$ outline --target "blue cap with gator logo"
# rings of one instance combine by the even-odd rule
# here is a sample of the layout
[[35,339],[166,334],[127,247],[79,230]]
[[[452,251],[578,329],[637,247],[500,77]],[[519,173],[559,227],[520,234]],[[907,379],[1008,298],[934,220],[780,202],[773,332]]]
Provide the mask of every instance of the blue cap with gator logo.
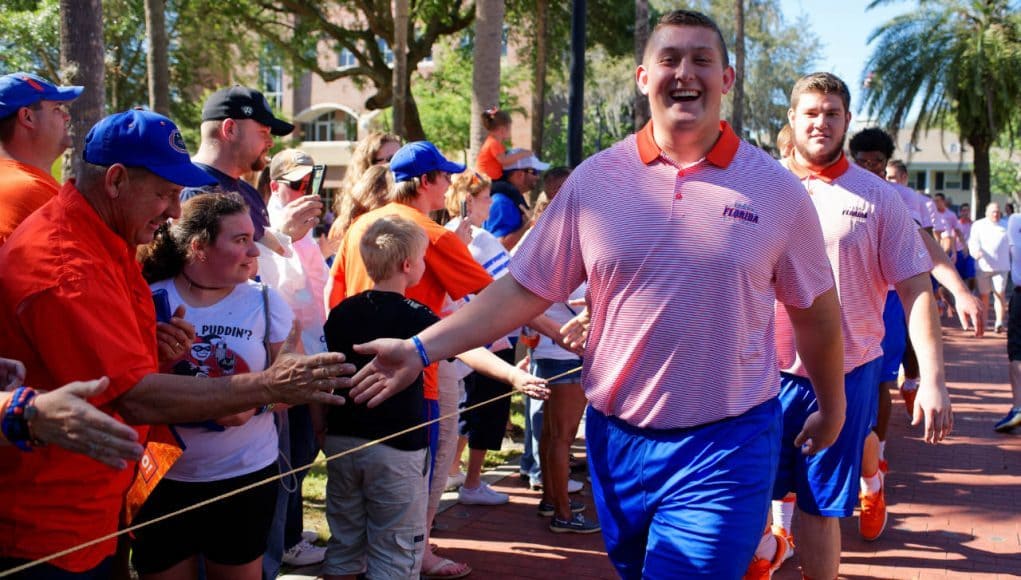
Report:
[[107,116],[90,129],[85,140],[83,159],[89,163],[101,166],[110,166],[118,163],[128,167],[143,168],[171,182],[182,186],[193,187],[213,184],[217,181],[191,162],[185,143],[176,125],[169,119],[154,112],[138,109]]

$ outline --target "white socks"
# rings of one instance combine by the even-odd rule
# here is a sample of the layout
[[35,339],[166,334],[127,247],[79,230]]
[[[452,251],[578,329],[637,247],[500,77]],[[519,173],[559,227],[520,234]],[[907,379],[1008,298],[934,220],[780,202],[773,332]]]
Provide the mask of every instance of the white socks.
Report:
[[873,495],[879,492],[882,488],[882,484],[880,472],[878,470],[873,476],[869,477],[862,476],[860,479],[861,490],[868,495]]

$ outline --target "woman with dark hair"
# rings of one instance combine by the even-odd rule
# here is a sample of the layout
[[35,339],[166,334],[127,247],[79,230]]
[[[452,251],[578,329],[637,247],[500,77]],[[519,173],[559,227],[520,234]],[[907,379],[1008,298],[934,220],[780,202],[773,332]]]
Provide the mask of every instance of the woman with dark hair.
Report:
[[[293,324],[293,314],[282,297],[273,290],[251,280],[257,270],[258,249],[253,238],[255,230],[247,207],[238,194],[203,194],[184,203],[181,218],[159,231],[152,243],[141,251],[143,272],[155,293],[165,293],[172,311],[184,305],[184,318],[196,327],[197,341],[165,364],[164,372],[184,375],[217,377],[259,371],[269,366],[278,354]],[[198,577],[199,557],[203,558],[208,579],[260,579],[262,573],[261,562],[274,512],[278,484],[259,486],[236,496],[138,530],[132,560],[141,577],[173,580]],[[142,508],[136,521],[142,522],[276,475],[278,444],[272,413],[254,409],[209,422],[175,426],[185,451],[160,482]]]

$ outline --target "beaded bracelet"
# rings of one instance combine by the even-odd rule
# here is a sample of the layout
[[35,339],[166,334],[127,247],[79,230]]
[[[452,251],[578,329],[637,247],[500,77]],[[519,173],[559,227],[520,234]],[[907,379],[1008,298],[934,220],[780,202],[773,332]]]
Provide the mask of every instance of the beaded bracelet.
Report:
[[427,354],[423,344],[418,335],[411,337],[411,339],[416,348],[424,369],[424,367],[430,366],[431,362]]
[[33,442],[29,427],[29,420],[35,414],[32,402],[36,395],[35,390],[21,385],[15,390],[0,420],[0,431],[6,439],[20,450],[28,452],[32,450]]

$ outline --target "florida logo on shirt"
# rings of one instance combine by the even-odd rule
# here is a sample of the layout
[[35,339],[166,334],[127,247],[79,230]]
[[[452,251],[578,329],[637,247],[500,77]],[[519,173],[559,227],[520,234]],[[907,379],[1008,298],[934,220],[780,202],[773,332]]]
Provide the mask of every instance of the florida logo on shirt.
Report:
[[750,204],[742,202],[735,202],[731,205],[725,206],[721,216],[736,221],[742,221],[748,223],[757,224],[759,220],[759,216],[754,211]]
[[869,207],[865,204],[851,204],[843,208],[842,215],[850,217],[859,220],[865,220],[870,216]]

